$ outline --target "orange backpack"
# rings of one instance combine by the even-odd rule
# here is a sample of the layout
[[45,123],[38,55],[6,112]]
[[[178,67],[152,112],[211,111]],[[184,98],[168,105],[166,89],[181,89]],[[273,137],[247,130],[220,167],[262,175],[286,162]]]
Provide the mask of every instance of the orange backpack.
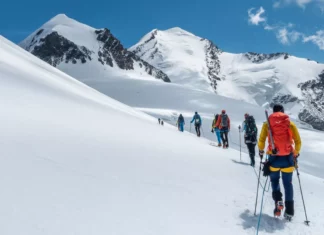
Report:
[[[285,156],[291,154],[293,151],[293,142],[292,133],[290,129],[290,120],[288,115],[284,113],[280,112],[275,112],[269,116],[269,122],[273,137],[274,145],[277,150],[277,156]],[[270,134],[268,134],[268,144],[269,142],[268,151],[271,152],[272,150],[271,142],[270,138]]]

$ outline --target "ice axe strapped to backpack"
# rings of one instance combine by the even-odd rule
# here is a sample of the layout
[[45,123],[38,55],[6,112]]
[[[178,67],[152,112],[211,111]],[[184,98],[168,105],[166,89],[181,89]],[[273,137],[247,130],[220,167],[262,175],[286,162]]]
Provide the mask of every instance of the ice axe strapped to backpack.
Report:
[[273,138],[272,130],[271,130],[269,118],[267,109],[266,111],[265,109],[265,113],[268,125],[270,139],[272,150],[272,154],[276,155],[278,152],[278,151],[275,147],[274,141]]

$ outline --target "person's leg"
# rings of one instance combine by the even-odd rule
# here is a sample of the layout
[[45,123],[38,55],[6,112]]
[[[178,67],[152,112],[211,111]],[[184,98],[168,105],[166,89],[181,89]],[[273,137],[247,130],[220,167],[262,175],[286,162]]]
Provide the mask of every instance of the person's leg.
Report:
[[280,201],[282,201],[282,194],[280,190],[280,186],[279,182],[280,176],[280,171],[271,171],[270,175],[270,179],[272,188],[272,195],[273,199],[275,202]]
[[227,149],[229,147],[228,136],[228,130],[224,131],[225,137],[226,145]]
[[253,160],[251,152],[253,147],[252,144],[253,143],[248,143],[246,144],[248,149],[250,160],[250,165],[253,166]]
[[253,167],[255,164],[255,148],[256,144],[252,143],[250,143],[249,146],[249,153],[252,165]]
[[184,130],[184,124],[182,123],[180,123],[180,131],[183,132]]
[[222,143],[220,134],[220,130],[217,128],[215,128],[216,136],[217,136],[218,144],[221,145]]
[[293,173],[288,173],[282,172],[282,179],[285,191],[285,208],[286,206],[285,214],[292,216],[294,215],[294,202],[293,198],[294,196],[292,180]]
[[226,143],[224,131],[222,130],[220,130],[221,140],[222,138],[223,148],[227,147],[226,146]]
[[200,134],[199,125],[195,125],[196,132],[198,137],[200,137]]
[[279,182],[280,176],[280,170],[276,171],[272,171],[270,174],[270,177],[272,189],[272,197],[274,201],[275,205],[274,214],[276,216],[280,216],[281,214],[281,210],[283,209],[282,194],[280,190],[280,186]]

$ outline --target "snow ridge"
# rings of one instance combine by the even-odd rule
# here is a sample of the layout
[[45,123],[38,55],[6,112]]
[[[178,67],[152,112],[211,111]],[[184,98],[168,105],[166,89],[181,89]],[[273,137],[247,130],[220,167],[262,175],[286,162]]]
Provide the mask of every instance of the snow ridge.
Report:
[[[100,74],[109,74],[106,70],[117,73],[121,71],[125,74],[133,74],[126,72],[131,70],[139,75],[144,74],[148,77],[153,77],[161,80],[165,82],[170,82],[168,76],[158,69],[154,67],[131,52],[126,50],[117,38],[107,29],[95,29],[67,17],[66,15],[60,14],[55,17],[41,27],[23,41],[19,45],[33,54],[54,66],[57,66],[64,71],[78,70],[80,66],[72,66],[79,64],[84,64],[88,63],[86,70],[90,69],[96,71]],[[80,79],[87,78],[89,72],[85,73],[80,73],[76,76]],[[69,66],[64,64],[73,64]]]

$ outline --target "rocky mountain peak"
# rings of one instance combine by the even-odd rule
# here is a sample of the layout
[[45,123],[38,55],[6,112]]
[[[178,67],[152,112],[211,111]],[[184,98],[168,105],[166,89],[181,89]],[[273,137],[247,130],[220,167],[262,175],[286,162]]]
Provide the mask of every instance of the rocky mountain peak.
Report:
[[[63,14],[59,14],[46,23],[23,41],[20,45],[31,53],[52,65],[60,68],[62,63],[69,64],[82,64],[89,63],[98,70],[97,63],[103,66],[100,70],[106,71],[105,65],[112,69],[131,70],[136,71],[139,75],[143,72],[150,76],[160,79],[166,82],[170,82],[168,76],[161,71],[140,58],[132,52],[125,49],[119,40],[107,28],[101,29],[95,29],[72,19]],[[69,69],[66,71],[71,71],[74,69]]]

